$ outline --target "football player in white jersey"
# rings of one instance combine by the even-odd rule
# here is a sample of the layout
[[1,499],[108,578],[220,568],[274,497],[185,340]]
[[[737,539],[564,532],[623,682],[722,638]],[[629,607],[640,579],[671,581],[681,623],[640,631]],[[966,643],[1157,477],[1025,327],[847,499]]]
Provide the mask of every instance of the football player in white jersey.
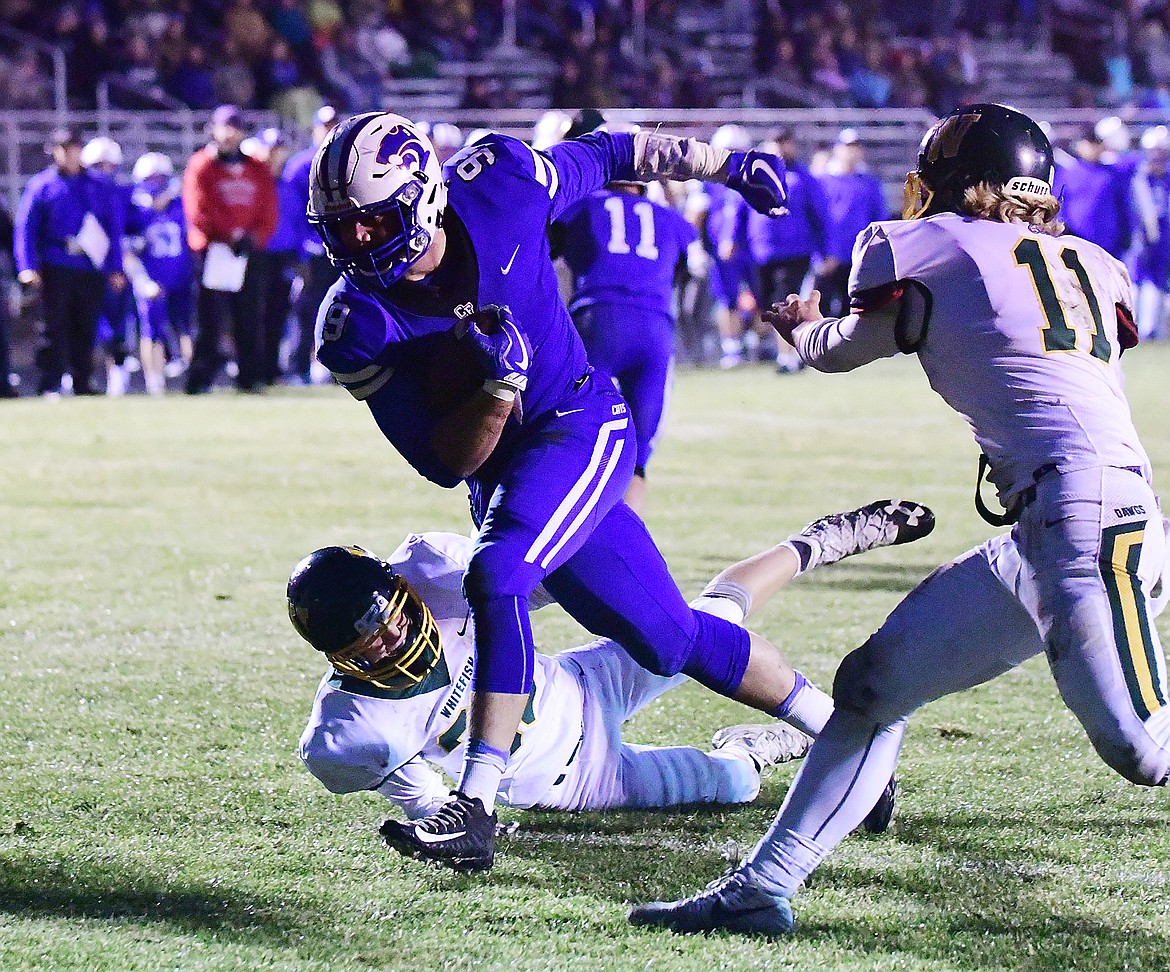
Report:
[[1136,343],[1131,282],[1123,265],[1092,243],[1060,235],[1059,202],[1051,195],[1052,149],[1040,127],[1018,111],[986,103],[957,110],[940,121],[923,139],[916,170],[908,177],[904,221],[873,223],[856,241],[850,288],[853,312],[841,319],[823,319],[817,294],[773,307],[766,317],[812,367],[825,372],[845,371],[896,353],[916,353],[933,388],[969,422],[987,468],[1006,512],[994,515],[977,496],[977,506],[990,522],[1014,527],[935,572],[898,606],[877,633],[841,663],[834,686],[835,713],[812,749],[770,830],[741,865],[694,897],[636,907],[629,921],[690,932],[722,928],[745,933],[780,934],[793,929],[790,896],[868,810],[893,771],[908,716],[928,701],[983,683],[1045,650],[1059,691],[1104,760],[1125,778],[1142,785],[1164,785],[1170,772],[1170,714],[1165,658],[1152,620],[1160,606],[1153,597],[1165,568],[1166,534],[1147,458],[1134,429],[1122,387],[1120,352]]
[[[436,812],[449,800],[448,787],[432,765],[457,780],[466,744],[469,689],[474,666],[474,634],[461,584],[475,541],[453,533],[410,534],[386,562],[357,547],[323,547],[295,567],[288,585],[289,616],[298,632],[332,662],[318,690],[298,752],[310,771],[333,793],[376,790],[414,819]],[[731,727],[716,734],[713,751],[623,744],[621,724],[687,676],[658,676],[640,668],[619,644],[605,639],[552,656],[537,654],[534,683],[497,798],[511,807],[575,810],[659,807],[699,802],[744,803],[759,794],[761,767],[801,757],[832,711],[829,697],[797,675],[799,700],[784,723]],[[738,624],[798,574],[868,549],[920,539],[933,529],[933,513],[916,503],[889,500],[818,519],[788,540],[720,573],[693,605]],[[892,811],[893,791],[880,792],[865,825],[872,833],[884,830]],[[492,862],[451,862],[458,870],[483,870]],[[386,821],[381,830],[393,847],[395,821]],[[550,602],[540,587],[531,607]]]

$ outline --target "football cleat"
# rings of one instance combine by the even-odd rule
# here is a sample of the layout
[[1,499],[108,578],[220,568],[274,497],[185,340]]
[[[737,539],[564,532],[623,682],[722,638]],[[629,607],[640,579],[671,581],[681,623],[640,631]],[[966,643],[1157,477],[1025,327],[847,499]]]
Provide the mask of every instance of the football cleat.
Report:
[[935,517],[930,509],[913,501],[897,500],[880,500],[851,511],[826,515],[810,523],[799,533],[789,538],[801,557],[801,572],[831,564],[850,556],[882,547],[913,542],[925,537],[935,528]]
[[751,935],[770,936],[784,935],[793,932],[795,921],[788,898],[768,892],[748,880],[742,872],[734,871],[707,885],[704,890],[693,896],[673,902],[653,902],[636,906],[629,912],[628,920],[631,925],[666,928],[677,933],[703,933],[722,930]]
[[379,833],[387,844],[406,857],[425,862],[442,864],[464,874],[490,870],[494,862],[494,841],[498,822],[496,813],[487,813],[481,800],[453,791],[453,799],[428,816],[412,822],[404,822],[388,819],[381,825]]
[[757,770],[801,758],[805,755],[812,744],[812,738],[799,730],[781,722],[767,724],[745,724],[726,727],[716,732],[712,739],[712,749],[744,756],[754,764]]
[[894,813],[897,788],[897,780],[892,776],[874,807],[867,815],[862,822],[862,828],[869,834],[877,835],[885,833],[891,823]]

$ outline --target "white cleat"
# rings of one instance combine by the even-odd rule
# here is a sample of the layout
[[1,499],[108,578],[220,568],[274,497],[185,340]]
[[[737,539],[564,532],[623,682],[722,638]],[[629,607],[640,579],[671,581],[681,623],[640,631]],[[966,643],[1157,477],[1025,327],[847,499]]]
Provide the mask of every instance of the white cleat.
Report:
[[782,722],[766,724],[742,724],[723,728],[716,732],[712,739],[712,750],[740,755],[751,761],[758,770],[804,757],[814,740],[801,731]]

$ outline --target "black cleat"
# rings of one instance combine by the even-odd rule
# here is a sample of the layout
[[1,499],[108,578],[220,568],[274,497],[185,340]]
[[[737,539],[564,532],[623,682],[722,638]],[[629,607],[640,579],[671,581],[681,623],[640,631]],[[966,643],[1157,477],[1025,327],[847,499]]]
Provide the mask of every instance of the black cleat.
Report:
[[794,919],[788,899],[768,892],[747,880],[743,874],[733,871],[708,885],[703,891],[684,899],[671,902],[653,902],[636,906],[629,912],[628,922],[633,925],[665,928],[677,933],[704,933],[723,930],[750,935],[779,936],[791,933],[794,928]]
[[475,873],[489,870],[493,864],[497,817],[495,813],[487,814],[481,800],[453,791],[453,799],[428,816],[412,822],[402,822],[387,818],[378,831],[386,843],[404,856],[421,861],[441,864],[461,873]]
[[867,815],[862,822],[863,829],[870,834],[877,835],[885,833],[891,822],[894,814],[897,785],[896,777],[891,777],[874,807]]

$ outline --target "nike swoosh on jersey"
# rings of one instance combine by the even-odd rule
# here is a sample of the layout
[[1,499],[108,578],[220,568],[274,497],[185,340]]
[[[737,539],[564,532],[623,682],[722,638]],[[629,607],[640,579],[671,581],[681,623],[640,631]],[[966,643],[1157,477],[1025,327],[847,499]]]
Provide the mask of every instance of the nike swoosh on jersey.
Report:
[[510,259],[506,265],[501,267],[501,271],[502,275],[508,275],[520,248],[520,244],[517,245]]
[[455,840],[466,835],[466,831],[434,835],[432,835],[427,832],[416,829],[415,834],[416,839],[422,843],[427,844],[436,844],[442,842]]
[[508,330],[509,341],[519,346],[522,357],[517,366],[518,370],[523,371],[529,366],[529,358],[527,348],[515,325],[506,324],[502,325]]
[[564,410],[566,411],[559,410],[555,410],[556,417],[564,417],[573,414],[583,412],[585,408],[576,408],[578,409]]

